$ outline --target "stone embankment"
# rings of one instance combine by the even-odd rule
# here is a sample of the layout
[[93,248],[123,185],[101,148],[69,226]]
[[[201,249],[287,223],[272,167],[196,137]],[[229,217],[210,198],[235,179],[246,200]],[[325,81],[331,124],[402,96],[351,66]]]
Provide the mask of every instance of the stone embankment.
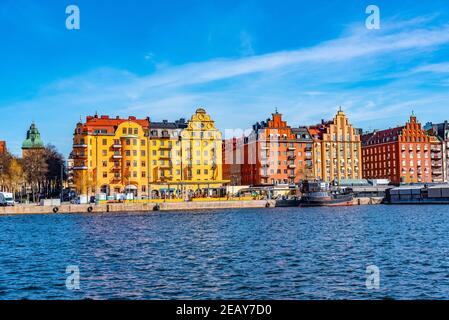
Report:
[[[0,207],[0,215],[36,214],[57,214],[86,213],[130,212],[170,211],[179,211],[208,210],[214,210],[238,208],[271,208],[275,207],[275,200],[233,200],[231,201],[194,201],[184,202],[180,201],[172,202],[130,203],[120,203],[92,205],[79,205],[65,204],[58,206],[19,205],[12,207]],[[383,198],[356,198],[353,205],[374,205],[382,203]]]

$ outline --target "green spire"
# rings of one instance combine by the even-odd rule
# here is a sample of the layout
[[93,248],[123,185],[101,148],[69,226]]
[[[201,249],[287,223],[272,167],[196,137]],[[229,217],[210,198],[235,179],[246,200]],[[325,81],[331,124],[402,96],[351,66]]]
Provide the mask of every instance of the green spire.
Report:
[[40,134],[34,122],[33,122],[30,127],[30,128],[27,132],[27,136],[25,141],[24,141],[22,145],[22,149],[37,149],[44,148],[44,144],[40,136]]

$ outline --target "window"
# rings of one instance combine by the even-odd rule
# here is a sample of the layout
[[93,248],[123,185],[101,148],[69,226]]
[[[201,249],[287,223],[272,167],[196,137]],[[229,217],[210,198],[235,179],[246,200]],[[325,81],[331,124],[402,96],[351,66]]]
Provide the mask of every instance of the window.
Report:
[[103,178],[107,178],[107,172],[103,172]]
[[103,167],[107,167],[107,161],[102,161],[102,165]]
[[107,139],[102,139],[102,145],[105,145],[103,146],[107,145]]

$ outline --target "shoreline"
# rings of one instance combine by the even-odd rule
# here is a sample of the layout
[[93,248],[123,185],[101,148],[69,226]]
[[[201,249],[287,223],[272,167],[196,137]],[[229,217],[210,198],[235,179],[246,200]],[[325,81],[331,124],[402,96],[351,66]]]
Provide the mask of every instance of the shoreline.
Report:
[[[47,214],[69,214],[92,213],[137,212],[172,211],[213,210],[245,208],[276,208],[275,204],[276,200],[243,200],[215,201],[192,201],[184,202],[176,201],[136,203],[127,203],[95,204],[63,204],[59,206],[20,205],[9,207],[0,207],[0,216],[5,215]],[[382,203],[382,198],[355,198],[353,205],[377,205]]]

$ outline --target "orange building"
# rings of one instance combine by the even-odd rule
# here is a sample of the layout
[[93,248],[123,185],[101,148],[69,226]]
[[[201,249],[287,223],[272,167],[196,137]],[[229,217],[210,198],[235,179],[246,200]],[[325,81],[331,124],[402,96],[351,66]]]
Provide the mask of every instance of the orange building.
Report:
[[0,141],[0,154],[2,154],[6,153],[7,149],[6,148],[6,142],[4,141]]
[[395,184],[406,183],[418,183],[443,182],[443,171],[442,148],[441,142],[435,137],[428,135],[413,114],[405,126],[380,131],[376,131],[362,136],[363,176],[368,179],[388,179]]
[[244,139],[243,154],[244,152],[244,159],[241,169],[241,185],[264,185],[295,184],[300,182],[301,180],[313,177],[312,162],[312,154],[313,142],[306,128],[291,128],[282,118],[282,114],[276,112],[272,114],[272,118],[255,124],[250,135]]

